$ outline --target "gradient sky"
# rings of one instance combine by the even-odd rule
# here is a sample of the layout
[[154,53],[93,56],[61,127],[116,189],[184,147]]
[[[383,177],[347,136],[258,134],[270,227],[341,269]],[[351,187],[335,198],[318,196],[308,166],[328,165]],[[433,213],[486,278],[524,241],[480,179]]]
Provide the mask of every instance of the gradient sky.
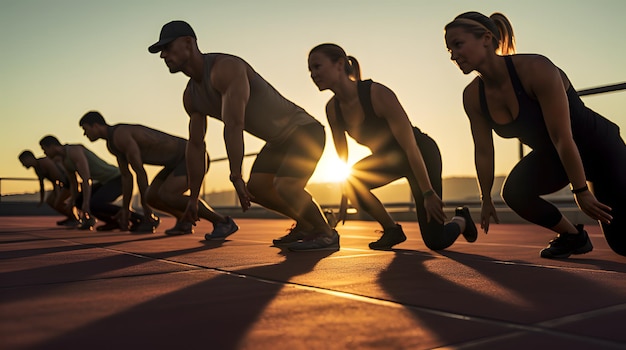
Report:
[[[37,141],[46,134],[54,134],[63,143],[82,143],[106,160],[116,164],[102,140],[92,144],[82,134],[77,122],[86,111],[98,109],[109,123],[138,123],[187,138],[188,118],[182,106],[182,93],[188,79],[182,74],[171,75],[159,57],[148,53],[147,47],[157,40],[161,25],[173,19],[184,19],[194,26],[202,52],[224,52],[241,56],[284,95],[302,107],[327,126],[324,106],[331,92],[319,92],[310,79],[307,68],[307,52],[318,43],[335,42],[360,61],[363,78],[371,78],[386,85],[395,91],[413,123],[436,140],[442,151],[444,177],[475,176],[471,135],[461,101],[462,89],[475,75],[464,76],[450,60],[443,39],[443,26],[464,11],[474,10],[487,14],[498,11],[507,15],[513,24],[520,53],[540,53],[547,56],[568,74],[575,87],[582,89],[626,81],[624,34],[626,30],[626,0],[575,1],[460,1],[440,0],[366,1],[232,0],[227,1],[67,0],[0,0],[0,32],[4,33],[0,73],[0,147],[1,177],[33,177],[35,172],[23,168],[16,157],[23,149],[31,149],[38,157],[43,155]],[[583,98],[586,104],[626,129],[626,91]],[[517,142],[496,138],[496,174],[505,175],[517,161]],[[206,141],[211,158],[225,157],[221,123],[210,120]],[[229,188],[226,162],[213,163],[206,182],[207,191]],[[332,177],[335,152],[329,136],[324,156],[312,181],[323,181]],[[36,190],[36,184],[6,181],[2,183],[2,194]],[[257,152],[263,144],[249,134],[246,138],[246,152]],[[351,144],[351,162],[363,156],[366,151]],[[251,168],[247,160],[244,173]],[[153,175],[157,168],[148,168]]]

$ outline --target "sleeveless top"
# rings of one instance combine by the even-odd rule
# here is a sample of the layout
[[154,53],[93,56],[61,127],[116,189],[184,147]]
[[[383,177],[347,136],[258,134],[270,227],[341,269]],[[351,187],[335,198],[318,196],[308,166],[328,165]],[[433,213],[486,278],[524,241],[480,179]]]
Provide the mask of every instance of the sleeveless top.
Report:
[[[394,136],[386,119],[377,116],[372,105],[371,94],[371,88],[373,81],[369,79],[362,81],[357,81],[357,92],[360,104],[364,113],[364,120],[358,125],[352,126],[348,126],[345,122],[341,109],[339,100],[335,97],[334,104],[336,117],[339,124],[356,142],[369,148],[374,153],[378,151],[386,151],[392,149],[400,149],[400,146]],[[422,133],[418,128],[413,127],[415,133]]]
[[68,188],[69,188],[69,179],[68,181],[67,175],[65,171],[59,162],[56,161],[51,159],[53,163],[59,172],[60,176],[60,179],[58,179],[59,183],[60,183],[61,187]]
[[[76,146],[80,146],[83,150],[87,160],[90,173],[93,183],[99,183],[104,184],[122,175],[121,174],[118,168],[112,165],[107,163],[85,147],[81,145],[74,145]],[[77,172],[76,164],[70,159],[69,154],[68,145],[65,145],[66,155],[63,161],[64,165],[71,174]]]
[[[494,122],[488,110],[483,81],[479,77],[479,95],[481,111],[495,132],[503,138],[517,138],[524,144],[534,149],[547,150],[545,149],[556,150],[550,138],[539,102],[529,97],[522,85],[510,56],[504,56],[507,69],[518,101],[519,109],[517,118],[506,124],[499,124]],[[615,124],[597,113],[586,107],[571,84],[565,93],[567,93],[573,137],[579,149],[584,149],[588,147],[593,147],[593,143],[608,138],[619,137],[619,127]]]
[[[245,111],[245,120],[244,130],[266,142],[277,143],[283,142],[298,126],[319,122],[311,116],[303,109],[284,97],[271,85],[252,69],[252,74],[248,76],[250,87],[250,95]],[[242,61],[247,67],[251,69],[247,63],[237,56],[219,53],[203,54],[204,62],[204,74],[200,83],[194,81],[190,79],[187,85],[187,90],[190,94],[193,108],[203,114],[222,121],[222,96],[212,85],[210,77],[212,67],[216,58],[220,56],[227,56]]]

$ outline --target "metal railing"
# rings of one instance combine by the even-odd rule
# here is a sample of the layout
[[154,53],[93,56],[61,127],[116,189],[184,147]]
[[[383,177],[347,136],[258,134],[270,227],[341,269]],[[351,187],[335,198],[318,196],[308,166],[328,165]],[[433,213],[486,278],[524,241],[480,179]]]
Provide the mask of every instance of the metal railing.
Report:
[[[2,200],[2,181],[39,181],[39,179],[38,178],[16,177],[0,177],[0,203]],[[211,159],[211,162],[220,162],[228,160],[228,157],[223,157],[219,158]],[[202,187],[202,193],[203,197],[206,197],[205,188],[204,184],[206,183],[203,180]],[[249,153],[244,155],[244,157],[256,156],[259,153]]]

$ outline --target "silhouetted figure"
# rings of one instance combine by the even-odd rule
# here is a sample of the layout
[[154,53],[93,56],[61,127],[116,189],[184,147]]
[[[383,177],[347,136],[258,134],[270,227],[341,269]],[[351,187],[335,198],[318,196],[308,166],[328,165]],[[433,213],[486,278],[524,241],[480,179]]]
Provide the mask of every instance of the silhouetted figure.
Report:
[[[207,115],[224,122],[224,138],[230,166],[230,178],[236,190],[243,210],[248,210],[252,201],[294,219],[297,223],[291,231],[294,237],[307,239],[291,243],[290,250],[339,249],[339,235],[328,224],[319,207],[305,188],[322,154],[325,141],[324,127],[304,110],[282,96],[245,61],[239,57],[218,53],[204,54],[200,52],[193,29],[184,21],[173,21],[163,25],[158,42],[148,48],[151,53],[158,53],[172,73],[182,72],[190,78],[183,96],[183,104],[189,116],[189,141],[187,147],[187,165],[190,181],[191,195],[182,220],[193,222],[198,221],[198,197],[206,163],[204,139],[207,125]],[[267,142],[257,156],[246,185],[242,175],[242,162],[244,154],[243,134],[244,130]]]
[[341,160],[347,162],[348,157],[347,134],[360,144],[370,149],[371,154],[353,165],[351,172],[344,186],[344,192],[356,206],[370,214],[382,226],[382,235],[379,240],[369,243],[370,249],[388,249],[406,240],[402,227],[396,223],[372,190],[388,184],[401,178],[407,178],[416,204],[418,221],[423,240],[427,247],[434,250],[444,249],[452,245],[462,232],[468,242],[477,240],[477,230],[471,218],[468,208],[457,208],[455,217],[448,223],[444,225],[446,217],[443,211],[441,174],[442,168],[441,154],[435,141],[412,124],[393,91],[384,85],[370,80],[361,80],[360,68],[356,58],[347,55],[343,49],[336,44],[326,43],[317,46],[310,51],[308,61],[311,78],[320,90],[331,90],[334,94],[325,107],[336,150]]
[[[69,184],[66,174],[61,164],[55,160],[47,157],[36,158],[30,150],[25,150],[18,157],[23,166],[28,169],[32,167],[38,177],[40,189],[40,196],[39,207],[45,201],[50,207],[66,217],[67,218],[56,223],[60,226],[75,227],[79,225],[79,221],[77,215],[72,209],[67,207],[65,201],[70,197]],[[53,187],[52,191],[45,197],[44,179],[48,180],[52,183]]]
[[[90,111],[83,116],[79,123],[87,137],[93,142],[99,139],[106,140],[108,150],[116,157],[122,177],[123,191],[123,204],[119,215],[120,222],[127,222],[131,211],[130,207],[133,190],[133,177],[130,168],[135,172],[144,215],[143,222],[138,226],[137,231],[153,231],[158,226],[159,220],[154,216],[152,208],[171,214],[177,219],[176,226],[164,232],[173,235],[189,234],[193,232],[191,223],[180,220],[189,199],[184,193],[189,189],[185,158],[187,140],[141,125],[120,124],[108,125],[101,114],[95,111]],[[207,239],[224,239],[239,228],[230,217],[225,217],[215,212],[204,201],[199,200],[199,216],[212,222],[214,226],[213,232],[206,235]],[[164,166],[149,185],[144,164]]]
[[[121,208],[113,203],[122,193],[122,187],[120,171],[117,167],[107,163],[81,144],[61,144],[56,137],[49,135],[40,139],[40,145],[47,156],[52,158],[60,157],[69,180],[71,196],[68,204],[69,208],[75,207],[81,210],[81,224],[79,229],[92,230],[96,222],[95,218],[104,222],[104,225],[98,226],[97,231],[109,231],[121,228],[115,216]],[[142,217],[136,213],[132,213],[130,220],[137,225]],[[82,180],[79,193],[77,174]]]

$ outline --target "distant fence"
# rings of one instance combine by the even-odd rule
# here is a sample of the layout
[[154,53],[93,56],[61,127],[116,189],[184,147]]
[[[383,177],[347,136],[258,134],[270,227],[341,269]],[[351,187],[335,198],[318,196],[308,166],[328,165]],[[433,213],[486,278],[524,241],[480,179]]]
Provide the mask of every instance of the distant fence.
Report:
[[[5,181],[39,181],[39,179],[38,178],[16,177],[0,177],[0,203],[2,200],[2,182]],[[228,160],[228,157],[221,157],[223,158],[219,158],[211,159],[211,162],[220,162]],[[244,157],[256,156],[259,153],[249,153],[244,155]],[[205,191],[204,182],[203,180],[202,191],[203,196],[204,198],[206,194]]]

